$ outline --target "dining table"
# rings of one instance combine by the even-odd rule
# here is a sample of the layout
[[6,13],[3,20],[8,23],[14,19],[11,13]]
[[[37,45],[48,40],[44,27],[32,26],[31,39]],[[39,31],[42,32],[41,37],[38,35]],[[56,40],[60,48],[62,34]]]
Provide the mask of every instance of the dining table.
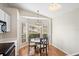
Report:
[[[41,39],[39,38],[32,38],[31,40],[30,38],[29,47],[29,53],[30,51],[30,47],[34,47],[35,52],[36,54],[37,46],[40,48],[41,48],[40,43],[41,45]],[[42,51],[38,51],[40,52]],[[40,53],[40,54],[41,54],[42,53]]]

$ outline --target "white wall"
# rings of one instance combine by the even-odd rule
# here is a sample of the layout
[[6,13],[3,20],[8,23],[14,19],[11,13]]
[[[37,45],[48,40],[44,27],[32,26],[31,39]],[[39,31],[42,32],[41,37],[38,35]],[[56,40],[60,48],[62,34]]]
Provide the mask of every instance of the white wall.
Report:
[[75,9],[75,10],[62,14],[61,15],[54,18],[53,21],[53,31],[52,35],[53,33],[53,38],[52,43],[53,41],[52,45],[56,46],[58,48],[63,51],[64,51],[69,54],[71,54],[78,53],[79,51],[79,45],[78,47],[79,43],[79,9]]

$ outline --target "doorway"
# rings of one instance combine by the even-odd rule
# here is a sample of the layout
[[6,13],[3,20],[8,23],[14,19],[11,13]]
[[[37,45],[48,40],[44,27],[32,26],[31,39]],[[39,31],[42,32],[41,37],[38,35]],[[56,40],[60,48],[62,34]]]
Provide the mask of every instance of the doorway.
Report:
[[[28,50],[24,52],[28,53],[24,55],[29,55],[28,52],[29,54],[29,49],[26,49],[30,47],[24,48],[27,44],[28,46],[30,36],[32,38],[36,38],[36,39],[44,37],[42,36],[47,36],[49,41],[49,44],[52,44],[51,41],[52,40],[51,35],[52,37],[51,32],[52,34],[51,29],[51,23],[50,19],[43,19],[45,18],[39,19],[35,19],[22,17],[20,19],[20,27],[21,25],[20,30],[21,34],[20,32],[21,36],[20,41],[20,49],[23,48],[23,50]],[[31,51],[32,49],[32,54],[34,52],[32,48]]]

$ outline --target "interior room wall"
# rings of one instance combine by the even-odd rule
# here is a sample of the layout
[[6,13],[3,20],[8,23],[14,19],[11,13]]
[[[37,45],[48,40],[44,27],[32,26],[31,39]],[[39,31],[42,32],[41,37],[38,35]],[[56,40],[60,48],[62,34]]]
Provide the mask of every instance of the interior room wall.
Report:
[[79,45],[78,47],[79,43],[79,9],[74,9],[74,10],[67,12],[63,14],[59,14],[61,15],[55,17],[52,22],[53,22],[53,26],[52,24],[53,28],[52,26],[53,31],[52,35],[53,34],[52,38],[53,37],[52,41],[52,45],[57,47],[59,49],[63,51],[68,54],[73,55],[71,54],[79,53]]
[[[16,40],[17,36],[17,9],[15,8],[9,8],[7,4],[0,4],[0,9],[4,10],[4,12],[8,13],[10,16],[10,32],[4,33],[0,33],[0,40],[2,40],[6,39],[7,41],[13,39],[11,40]],[[7,6],[6,7],[6,5],[7,5]]]

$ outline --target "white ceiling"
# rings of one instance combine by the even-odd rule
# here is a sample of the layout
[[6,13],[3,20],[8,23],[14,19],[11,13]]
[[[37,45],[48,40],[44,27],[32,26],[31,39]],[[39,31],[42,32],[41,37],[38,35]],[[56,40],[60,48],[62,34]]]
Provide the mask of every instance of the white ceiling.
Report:
[[48,7],[50,3],[12,3],[14,4],[10,3],[9,5],[15,7],[16,7],[27,10],[27,9],[32,11],[37,12],[38,9],[39,11],[39,13],[46,16],[51,17],[62,14],[63,13],[70,11],[76,8],[79,8],[79,3],[60,3],[62,7],[59,11],[55,12],[50,11],[48,8]]

